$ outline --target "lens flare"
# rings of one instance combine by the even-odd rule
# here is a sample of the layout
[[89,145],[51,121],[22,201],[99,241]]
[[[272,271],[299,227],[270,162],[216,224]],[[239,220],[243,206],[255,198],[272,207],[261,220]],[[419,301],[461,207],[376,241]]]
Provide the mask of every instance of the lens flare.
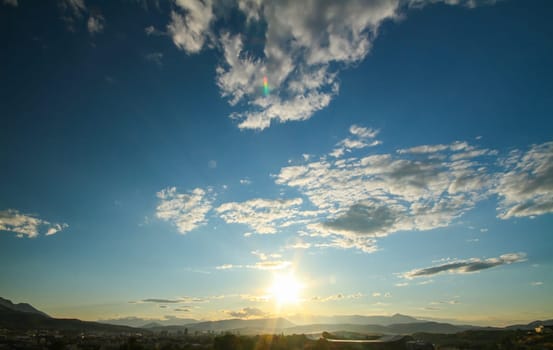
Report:
[[267,96],[268,96],[269,92],[269,89],[267,76],[264,76],[263,79],[263,87],[264,95]]

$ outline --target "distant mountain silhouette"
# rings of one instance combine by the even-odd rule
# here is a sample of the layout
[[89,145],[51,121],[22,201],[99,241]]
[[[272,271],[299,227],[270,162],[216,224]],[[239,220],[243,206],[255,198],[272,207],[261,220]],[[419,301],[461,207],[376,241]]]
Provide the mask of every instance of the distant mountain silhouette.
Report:
[[546,325],[553,326],[553,319],[549,319],[551,320],[539,321],[541,320],[531,322],[531,323],[524,325],[521,324],[517,325],[512,325],[504,328],[514,330],[520,329],[521,330],[532,330],[536,327],[540,326],[541,325]]
[[186,318],[179,318],[175,317],[164,319],[147,319],[136,317],[127,317],[123,318],[102,320],[98,320],[97,322],[106,324],[119,325],[141,328],[148,328],[166,326],[181,326],[196,323],[200,322],[194,319]]
[[94,322],[83,321],[76,319],[59,319],[53,318],[38,310],[28,304],[14,304],[10,301],[2,298],[0,306],[0,328],[16,330],[42,329],[59,330],[79,332],[85,331],[90,332],[123,333],[134,333],[141,330],[134,328],[123,326],[107,325]]
[[291,321],[299,325],[318,324],[340,324],[363,325],[379,325],[386,326],[394,324],[428,322],[426,321],[420,320],[413,317],[400,314],[395,314],[392,316],[368,316],[356,315],[334,316],[305,316],[299,315],[288,317]]
[[[83,321],[76,319],[55,319],[26,303],[15,304],[5,298],[0,298],[0,328],[25,330],[34,329],[47,329],[80,332],[133,333],[140,332],[144,333],[164,331],[174,332],[181,331],[187,328],[189,333],[198,332],[213,332],[217,333],[228,331],[244,334],[267,334],[271,333],[298,334],[309,334],[327,332],[353,332],[363,334],[399,334],[404,335],[416,333],[431,333],[450,334],[462,332],[469,330],[513,330],[517,329],[530,330],[540,325],[553,325],[553,319],[544,321],[536,321],[523,325],[514,325],[503,328],[495,327],[481,327],[466,325],[453,325],[448,323],[424,321],[409,316],[398,314],[391,316],[362,316],[358,315],[325,317],[312,317],[308,320],[322,320],[349,321],[342,323],[324,323],[297,325],[284,318],[244,319],[232,319],[202,322],[192,319],[169,318],[162,320],[143,319],[135,317],[131,317],[114,320],[106,320],[101,322],[120,322],[113,324]],[[141,328],[130,327],[131,323]],[[175,322],[179,324],[166,325]]]
[[199,323],[186,325],[189,331],[210,331],[214,332],[229,331],[236,331],[248,329],[253,330],[258,330],[262,333],[276,333],[288,328],[296,326],[293,323],[284,318],[267,318],[263,319],[233,319],[214,321],[201,322]]
[[0,306],[1,306],[10,310],[21,312],[41,315],[46,317],[50,317],[50,316],[43,312],[38,310],[29,304],[25,303],[21,303],[15,304],[11,301],[7,299],[0,297]]
[[404,334],[404,335],[423,332],[424,333],[434,333],[449,334],[456,333],[468,330],[479,329],[483,327],[458,325],[454,325],[446,323],[430,322],[417,320],[417,322],[410,323],[394,324],[384,326],[372,324],[367,325],[355,324],[320,324],[299,326],[286,329],[284,332],[288,334],[295,333],[320,333],[324,331],[331,332],[351,332],[377,334]]

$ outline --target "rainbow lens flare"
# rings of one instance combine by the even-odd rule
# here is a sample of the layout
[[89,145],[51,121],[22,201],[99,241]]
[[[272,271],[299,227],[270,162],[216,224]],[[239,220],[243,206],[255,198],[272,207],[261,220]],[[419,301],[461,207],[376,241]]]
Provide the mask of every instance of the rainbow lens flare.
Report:
[[269,92],[268,80],[266,76],[264,76],[263,79],[263,87],[264,95],[267,96],[268,96]]

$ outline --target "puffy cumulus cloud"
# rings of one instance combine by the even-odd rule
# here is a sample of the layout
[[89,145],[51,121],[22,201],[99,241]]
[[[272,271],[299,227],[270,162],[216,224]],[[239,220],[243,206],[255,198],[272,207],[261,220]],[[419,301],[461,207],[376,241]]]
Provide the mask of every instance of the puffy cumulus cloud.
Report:
[[172,39],[174,44],[179,48],[190,54],[199,52],[203,47],[210,30],[210,24],[214,17],[211,0],[175,0],[178,10],[171,11],[171,21],[167,26],[167,30]]
[[45,220],[40,219],[33,215],[20,213],[18,210],[10,209],[0,211],[0,231],[15,232],[17,237],[24,237],[33,238],[38,236],[43,229],[45,235],[52,235],[70,226],[65,223],[51,223]]
[[254,318],[258,318],[267,317],[269,314],[257,308],[251,307],[246,307],[238,311],[227,311],[227,314],[231,316],[231,317],[245,319]]
[[[376,251],[376,239],[401,230],[427,230],[447,226],[486,196],[493,181],[487,165],[489,157],[495,155],[495,151],[474,147],[462,141],[448,145],[427,145],[399,151],[392,154],[373,154],[361,157],[322,158],[316,161],[282,168],[276,176],[276,183],[297,189],[317,208],[319,221],[307,224],[308,235],[330,237],[327,241],[316,245],[322,247],[358,248],[366,252]],[[352,127],[350,133],[366,133],[376,137],[375,132]],[[469,152],[465,157],[458,156]]]
[[201,188],[197,188],[190,192],[186,193],[179,193],[175,187],[169,187],[158,192],[159,203],[156,209],[156,216],[165,221],[169,221],[175,225],[180,233],[184,234],[206,223],[206,215],[212,208],[212,201],[207,192]]
[[105,20],[103,16],[99,13],[94,13],[89,16],[87,23],[87,29],[89,33],[89,34],[93,35],[97,33],[101,33],[103,31],[105,24]]
[[[241,103],[230,117],[238,120],[238,128],[263,130],[276,122],[300,121],[311,118],[315,112],[327,107],[339,90],[338,72],[363,60],[370,51],[382,23],[403,17],[410,7],[419,7],[440,1],[436,0],[354,0],[342,1],[320,0],[283,0],[279,1],[245,0],[226,1],[216,0],[175,0],[176,7],[166,28],[175,45],[189,54],[197,53],[206,45],[217,49],[224,56],[221,64],[216,68],[218,85],[222,95],[234,106]],[[484,1],[474,0],[442,0],[446,3],[473,7]],[[262,82],[267,76],[270,92],[268,96],[264,96]],[[245,23],[236,24],[237,15],[245,17]],[[357,142],[348,145],[361,147],[361,143]],[[259,28],[263,28],[264,32],[259,34]]]
[[236,223],[248,225],[259,234],[272,234],[277,233],[277,228],[290,226],[302,218],[313,216],[315,213],[300,210],[300,206],[303,202],[301,198],[295,198],[293,199],[279,199],[275,200],[263,199],[254,199],[243,202],[233,202],[225,203],[215,209],[216,211],[226,223]]
[[[273,122],[299,121],[308,119],[316,112],[326,107],[338,90],[337,74],[340,67],[359,61],[367,55],[380,23],[386,19],[395,18],[399,1],[355,1],[339,2],[310,0],[301,2],[293,1],[265,2],[249,1],[240,1],[238,7],[250,21],[255,20],[263,21],[266,25],[265,41],[262,54],[256,55],[244,48],[243,40],[250,40],[248,36],[226,33],[220,38],[220,45],[224,52],[225,62],[217,69],[219,86],[223,96],[229,97],[229,102],[234,105],[243,100],[247,106],[246,111],[233,113],[232,117],[239,120],[239,129],[266,129]],[[269,96],[262,96],[260,92],[263,76],[267,76],[271,91]]]
[[503,265],[526,261],[526,253],[508,253],[495,258],[481,259],[477,258],[473,258],[466,260],[458,260],[439,265],[426,268],[412,270],[402,274],[402,277],[409,279],[432,276],[441,273],[460,274],[476,272]]
[[553,142],[549,142],[538,145],[534,145],[526,152],[522,152],[518,150],[512,151],[509,157],[502,161],[503,166],[508,170],[504,173],[499,175],[496,191],[501,198],[498,209],[500,218],[505,219],[513,217],[524,217],[540,215],[553,212]]

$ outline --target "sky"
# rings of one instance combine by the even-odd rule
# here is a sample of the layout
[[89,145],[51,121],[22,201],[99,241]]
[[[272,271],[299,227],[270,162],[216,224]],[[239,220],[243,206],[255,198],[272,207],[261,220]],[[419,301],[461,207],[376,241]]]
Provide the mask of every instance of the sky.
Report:
[[549,17],[552,1],[414,0],[288,1],[236,0],[114,1],[63,0],[49,1],[3,0],[0,6],[0,296],[16,302],[27,302],[53,316],[97,320],[131,317],[154,319],[185,318],[204,320],[285,316],[292,320],[321,315],[389,315],[399,313],[430,319],[498,325],[553,318],[553,98],[553,24]]

